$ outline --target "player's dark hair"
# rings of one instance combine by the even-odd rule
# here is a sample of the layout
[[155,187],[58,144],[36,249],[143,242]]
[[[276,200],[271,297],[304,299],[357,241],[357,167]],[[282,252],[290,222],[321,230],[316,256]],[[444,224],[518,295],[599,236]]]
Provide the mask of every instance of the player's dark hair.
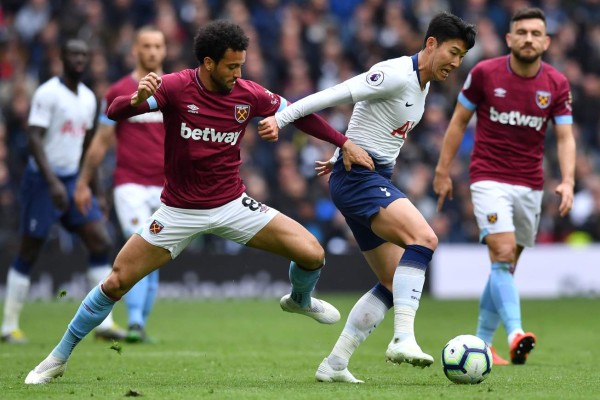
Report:
[[88,52],[89,50],[89,46],[87,42],[86,42],[82,39],[75,37],[70,37],[72,38],[68,38],[61,43],[60,50],[61,58],[65,59],[64,58],[71,49],[73,46],[77,46],[80,45],[86,49]]
[[517,21],[525,19],[539,19],[543,21],[546,26],[546,18],[544,12],[540,8],[534,7],[527,7],[519,10],[515,12],[511,19],[511,24]]
[[460,18],[448,12],[443,12],[438,14],[430,21],[425,37],[424,46],[426,45],[427,38],[434,37],[439,44],[449,40],[458,39],[463,40],[467,48],[470,49],[474,46],[476,33],[475,26],[466,22]]
[[217,20],[209,23],[199,29],[194,39],[194,53],[197,60],[202,64],[205,57],[210,57],[216,64],[222,59],[227,49],[231,49],[234,51],[243,51],[247,50],[249,43],[249,39],[240,26],[226,20]]

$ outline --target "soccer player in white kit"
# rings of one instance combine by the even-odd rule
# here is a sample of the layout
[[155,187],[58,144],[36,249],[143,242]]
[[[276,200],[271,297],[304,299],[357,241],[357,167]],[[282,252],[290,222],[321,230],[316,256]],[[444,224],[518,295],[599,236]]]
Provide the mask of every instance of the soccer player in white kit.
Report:
[[350,313],[345,327],[331,353],[318,367],[316,377],[318,381],[363,383],[350,373],[347,367],[351,356],[357,348],[382,321],[387,310],[394,307],[394,334],[386,352],[386,358],[395,363],[407,362],[415,366],[425,367],[433,364],[433,357],[422,351],[414,337],[414,321],[425,279],[425,272],[438,242],[436,235],[418,210],[390,180],[396,159],[408,135],[422,117],[430,80],[442,81],[461,64],[463,57],[474,44],[476,29],[450,13],[441,13],[431,20],[424,41],[424,48],[417,54],[384,61],[374,65],[370,70],[333,87],[304,98],[264,121],[259,132],[263,137],[272,138],[278,134],[278,130],[296,119],[325,108],[346,103],[355,103],[346,136],[369,152],[376,164],[375,172],[358,166],[347,172],[340,161],[331,160],[318,168],[320,176],[333,169],[329,183],[332,200],[344,216],[366,260],[380,282],[360,299]]
[[[491,264],[491,272],[481,297],[477,335],[491,346],[493,336],[501,319],[507,333],[511,363],[523,365],[537,342],[533,332],[523,332],[519,296],[513,277],[518,259],[524,248],[534,245],[540,218],[543,189],[543,161],[545,132],[549,121],[553,122],[557,140],[558,156],[562,180],[554,192],[561,197],[559,212],[563,218],[572,208],[576,151],[572,128],[571,94],[568,81],[565,76],[541,60],[543,52],[549,47],[550,39],[546,34],[545,14],[539,8],[524,8],[514,13],[506,39],[511,54],[483,61],[475,66],[466,79],[443,143],[434,180],[434,189],[438,196],[438,211],[446,198],[452,198],[452,183],[449,172],[451,163],[461,142],[467,125],[472,116],[476,114],[475,144],[470,164],[471,195],[481,240],[488,246]],[[495,365],[509,364],[491,348]]]
[[[80,40],[70,39],[61,47],[61,59],[63,63],[63,74],[52,78],[40,86],[34,93],[28,121],[28,131],[30,158],[21,184],[21,242],[18,254],[15,258],[8,273],[2,332],[2,342],[22,343],[27,341],[19,326],[19,320],[30,286],[30,272],[40,253],[52,226],[58,221],[68,230],[79,235],[89,252],[89,268],[86,274],[91,287],[97,285],[111,270],[109,260],[111,242],[97,201],[93,197],[90,204],[90,212],[84,215],[77,210],[73,203],[73,194],[85,139],[90,137],[96,112],[96,98],[92,91],[80,81],[89,62],[89,50],[87,44]],[[111,313],[96,331],[97,336],[108,339],[123,339],[125,332],[114,325]]]
[[[164,181],[163,147],[165,134],[162,113],[157,111],[137,116],[121,121],[113,121],[106,116],[107,107],[116,97],[132,93],[137,90],[138,81],[150,72],[162,75],[162,63],[166,55],[166,43],[164,34],[157,28],[152,26],[144,26],[137,30],[132,50],[136,63],[135,70],[112,85],[106,93],[96,133],[85,154],[75,191],[75,203],[81,212],[86,213],[91,205],[92,194],[90,184],[99,165],[116,139],[116,165],[114,173],[114,205],[124,237],[128,238],[140,229],[142,225],[160,206],[160,195]],[[124,297],[128,313],[128,331],[125,340],[130,343],[144,342],[149,340],[145,329],[147,320],[155,302],[159,283],[159,272],[157,269],[137,283]]]
[[[287,101],[256,83],[241,78],[242,67],[245,62],[249,39],[240,27],[228,21],[217,20],[200,27],[194,41],[194,52],[200,66],[160,77],[152,72],[141,79],[134,95],[118,96],[110,106],[106,115],[113,120],[121,120],[158,109],[162,110],[165,129],[165,182],[161,198],[163,204],[146,222],[140,232],[131,236],[116,258],[111,274],[86,296],[58,345],[25,379],[25,384],[45,384],[62,375],[75,346],[97,325],[123,295],[142,278],[174,258],[197,236],[211,233],[235,242],[283,256],[291,260],[289,274],[292,287],[291,293],[282,297],[279,304],[284,311],[306,315],[321,323],[332,324],[340,319],[339,311],[331,305],[311,296],[325,261],[325,252],[313,235],[296,221],[248,196],[240,176],[240,145],[247,126],[254,117],[266,117],[287,106]],[[344,149],[345,168],[349,170],[354,164],[373,169],[373,163],[367,152],[330,126],[320,117],[313,115],[296,122],[296,126],[310,134]]]

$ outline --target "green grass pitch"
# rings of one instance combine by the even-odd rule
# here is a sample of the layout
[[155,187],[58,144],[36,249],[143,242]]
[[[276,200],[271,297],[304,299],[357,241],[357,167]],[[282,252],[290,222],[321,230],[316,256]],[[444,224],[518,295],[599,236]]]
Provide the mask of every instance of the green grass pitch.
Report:
[[[111,348],[111,343],[95,341],[92,337],[86,338],[74,352],[64,377],[51,384],[43,386],[27,386],[22,383],[29,370],[45,357],[57,342],[78,306],[76,302],[59,299],[53,302],[27,304],[22,319],[22,326],[32,342],[23,346],[0,344],[0,399],[119,399],[135,396],[148,399],[461,399],[600,399],[600,313],[600,299],[525,300],[522,305],[525,328],[534,331],[538,337],[538,346],[532,353],[526,365],[494,367],[489,378],[480,385],[466,386],[453,384],[444,376],[440,363],[441,350],[447,341],[458,334],[474,333],[478,305],[476,301],[439,301],[424,297],[417,315],[416,332],[421,347],[436,358],[432,367],[423,369],[385,363],[384,353],[392,333],[392,313],[359,349],[351,361],[350,368],[355,376],[366,381],[363,385],[320,383],[314,380],[315,368],[329,352],[341,330],[348,312],[359,295],[323,295],[342,311],[342,322],[331,326],[321,325],[303,316],[285,313],[279,309],[278,300],[180,301],[158,301],[147,329],[159,343],[139,345],[123,344],[121,354]],[[496,334],[495,346],[502,355],[508,356],[504,330]],[[124,305],[118,305],[115,314],[117,321],[125,321]]]

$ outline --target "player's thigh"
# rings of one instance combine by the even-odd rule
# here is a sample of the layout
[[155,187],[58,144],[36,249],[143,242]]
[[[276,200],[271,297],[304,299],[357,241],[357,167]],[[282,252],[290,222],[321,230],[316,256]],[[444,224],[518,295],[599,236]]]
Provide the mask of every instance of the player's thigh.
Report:
[[118,254],[113,265],[113,271],[106,280],[104,284],[108,293],[119,297],[123,295],[140,280],[144,277],[162,266],[171,260],[171,253],[166,249],[150,244],[138,234],[134,234],[129,239]]
[[92,220],[76,226],[74,230],[82,240],[89,251],[94,254],[106,253],[110,251],[112,243],[107,227],[103,219],[99,219],[95,220]]
[[386,240],[399,246],[418,244],[435,250],[437,246],[437,237],[425,219],[415,206],[406,198],[399,198],[390,204],[385,208],[381,208],[379,212],[371,218],[371,228],[376,234]]
[[48,185],[42,175],[38,173],[26,170],[22,178],[20,190],[20,232],[22,236],[27,236],[44,240],[48,235],[51,228],[60,218],[62,214],[54,205],[48,189]]
[[543,192],[540,190],[534,190],[524,187],[517,187],[519,192],[514,205],[514,219],[516,239],[518,245],[525,247],[533,247],[539,226],[541,213],[541,208]]
[[324,258],[324,250],[317,240],[309,231],[296,221],[279,212],[270,222],[252,237],[246,244],[250,247],[261,249],[276,254],[280,255],[293,261],[304,267],[311,269],[317,268],[323,264]]
[[142,225],[152,214],[156,210],[160,207],[160,193],[163,188],[152,186],[147,186],[130,183],[116,186],[113,193],[115,209],[124,237],[128,237],[139,230]]
[[380,283],[385,286],[388,290],[392,291],[393,278],[397,266],[404,252],[404,249],[392,243],[386,242],[371,250],[363,252],[363,255],[371,268],[377,277]]
[[482,243],[486,243],[486,236],[490,234],[507,233],[514,233],[515,229],[514,222],[514,213],[513,206],[514,198],[509,185],[493,181],[481,181],[474,183],[470,187],[475,216],[480,233],[479,239]]
[[163,204],[144,222],[137,233],[151,245],[162,248],[168,251],[173,259],[176,258],[191,241],[198,236],[208,233],[210,233],[211,217],[212,210],[181,209],[167,206]]

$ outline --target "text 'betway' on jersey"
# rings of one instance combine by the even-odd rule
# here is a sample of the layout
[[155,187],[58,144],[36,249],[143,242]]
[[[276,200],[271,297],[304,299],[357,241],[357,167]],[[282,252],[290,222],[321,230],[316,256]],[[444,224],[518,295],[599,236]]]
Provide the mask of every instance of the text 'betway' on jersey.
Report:
[[219,142],[227,143],[231,145],[235,145],[242,131],[234,132],[216,132],[214,128],[206,128],[202,129],[198,128],[187,127],[185,123],[181,123],[181,136],[185,139],[192,139],[197,141],[200,140],[214,142]]
[[490,120],[493,122],[498,122],[505,125],[522,126],[533,128],[540,131],[546,119],[545,117],[531,116],[522,114],[518,111],[503,112],[499,112],[492,107],[490,109]]

